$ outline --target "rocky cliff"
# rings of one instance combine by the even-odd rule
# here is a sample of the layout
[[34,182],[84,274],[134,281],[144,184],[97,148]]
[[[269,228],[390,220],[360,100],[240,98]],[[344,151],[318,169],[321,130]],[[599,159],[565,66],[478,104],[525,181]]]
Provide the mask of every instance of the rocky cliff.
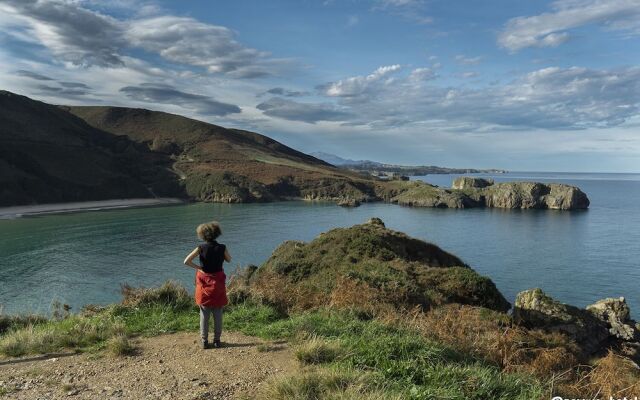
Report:
[[584,209],[588,208],[590,202],[586,194],[576,187],[571,185],[550,183],[548,184],[533,182],[510,182],[496,184],[480,189],[477,194],[471,194],[480,198],[484,198],[484,202],[487,207],[507,208],[538,209],[554,209],[561,210]]

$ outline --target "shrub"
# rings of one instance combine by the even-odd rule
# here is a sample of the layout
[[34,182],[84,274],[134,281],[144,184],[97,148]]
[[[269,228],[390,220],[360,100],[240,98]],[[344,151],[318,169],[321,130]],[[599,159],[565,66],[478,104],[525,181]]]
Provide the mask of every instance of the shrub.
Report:
[[184,309],[193,307],[193,300],[185,288],[177,282],[169,280],[164,283],[159,287],[155,288],[145,288],[141,287],[137,288],[132,287],[126,284],[121,285],[121,292],[123,297],[122,304],[126,307],[144,307],[156,305],[161,305],[170,306],[177,309]]
[[127,336],[123,334],[119,334],[110,338],[106,343],[106,348],[109,353],[115,356],[126,356],[135,354],[136,349]]
[[30,325],[35,325],[43,323],[47,321],[47,318],[43,316],[31,314],[32,315],[0,315],[0,335],[4,334],[9,331],[15,330],[26,327]]

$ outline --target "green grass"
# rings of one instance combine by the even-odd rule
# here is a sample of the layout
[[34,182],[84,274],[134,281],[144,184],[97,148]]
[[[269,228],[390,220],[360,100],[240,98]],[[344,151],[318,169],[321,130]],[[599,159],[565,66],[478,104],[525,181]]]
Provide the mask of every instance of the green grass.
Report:
[[74,349],[83,350],[99,344],[116,335],[122,334],[125,330],[124,324],[110,313],[105,312],[94,316],[86,317],[74,315],[62,320],[53,320],[48,322],[10,330],[5,334],[0,336],[0,354],[11,357],[16,357],[28,354],[40,354],[54,352],[66,349]]
[[[410,399],[433,398],[460,399],[533,399],[542,397],[542,386],[532,378],[503,372],[497,367],[422,336],[418,332],[370,319],[359,318],[357,313],[323,309],[286,315],[267,305],[244,302],[226,308],[224,322],[226,330],[238,331],[268,340],[288,340],[294,344],[297,357],[309,367],[296,375],[273,382],[264,389],[263,398],[319,399],[354,399],[397,398]],[[111,306],[89,316],[73,315],[63,320],[12,329],[0,336],[0,354],[10,356],[57,351],[62,349],[95,350],[105,349],[116,355],[125,355],[134,352],[127,338],[134,335],[148,336],[180,331],[198,332],[198,310],[183,298],[184,294],[166,287],[162,296],[157,293],[136,294],[120,305]]]
[[[253,307],[245,304],[240,307],[243,319],[235,321],[237,328],[245,333],[271,339],[280,338],[293,339],[306,336],[323,345],[302,344],[306,350],[299,357],[303,361],[317,361],[340,371],[367,371],[374,374],[368,379],[372,393],[383,387],[390,395],[401,394],[403,398],[441,398],[460,399],[475,398],[498,399],[534,399],[542,396],[542,387],[535,379],[519,375],[502,373],[497,367],[460,353],[451,348],[426,339],[415,332],[383,324],[375,320],[361,320],[353,313],[322,310],[294,315],[289,318],[275,320],[266,324],[256,324],[252,322],[242,326],[241,321],[252,321],[248,316],[254,310],[256,319],[265,314],[264,306]],[[233,320],[235,311],[231,309],[227,318]],[[331,343],[331,350],[327,351],[327,343]]]
[[304,364],[320,364],[335,362],[340,356],[344,356],[340,344],[336,341],[329,341],[315,337],[312,337],[299,344],[295,352],[296,358]]

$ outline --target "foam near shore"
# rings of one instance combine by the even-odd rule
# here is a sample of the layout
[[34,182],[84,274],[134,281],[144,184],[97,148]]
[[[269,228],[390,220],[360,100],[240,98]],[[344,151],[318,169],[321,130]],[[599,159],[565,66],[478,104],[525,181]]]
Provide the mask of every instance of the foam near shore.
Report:
[[183,203],[183,200],[175,198],[141,198],[137,199],[119,199],[96,201],[46,204],[16,206],[0,208],[0,219],[12,219],[27,216],[49,214],[104,210],[122,208],[142,207],[162,205],[178,204]]

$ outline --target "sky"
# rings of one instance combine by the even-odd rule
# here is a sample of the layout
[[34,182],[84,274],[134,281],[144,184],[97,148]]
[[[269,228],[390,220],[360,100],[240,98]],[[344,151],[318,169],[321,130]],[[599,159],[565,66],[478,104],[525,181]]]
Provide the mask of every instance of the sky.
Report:
[[236,0],[230,1],[93,0],[0,0],[0,88],[54,104],[127,106],[167,111],[224,126],[260,132],[304,152],[322,151],[348,158],[412,165],[435,165],[465,168],[497,168],[520,171],[640,172],[640,0],[459,0]]

